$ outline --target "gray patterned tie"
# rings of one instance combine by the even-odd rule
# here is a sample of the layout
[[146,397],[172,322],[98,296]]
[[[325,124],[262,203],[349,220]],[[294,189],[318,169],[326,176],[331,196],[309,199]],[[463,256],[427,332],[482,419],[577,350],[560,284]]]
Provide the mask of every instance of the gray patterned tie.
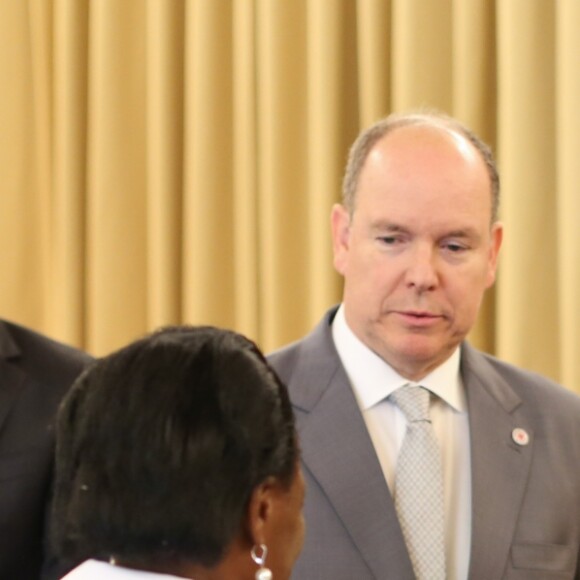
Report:
[[394,499],[399,519],[417,580],[445,580],[444,513],[443,483],[440,451],[429,416],[430,392],[422,387],[404,386],[390,395],[390,399],[398,406],[407,418],[407,429],[397,461]]

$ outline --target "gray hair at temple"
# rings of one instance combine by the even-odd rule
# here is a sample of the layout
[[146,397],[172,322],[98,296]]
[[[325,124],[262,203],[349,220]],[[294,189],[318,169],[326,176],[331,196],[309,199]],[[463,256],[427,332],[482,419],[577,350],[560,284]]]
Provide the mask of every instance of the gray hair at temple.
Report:
[[471,130],[457,120],[442,113],[428,111],[430,112],[416,112],[400,114],[395,113],[378,121],[362,132],[351,147],[348,158],[343,181],[343,204],[352,217],[356,203],[356,196],[360,175],[369,154],[375,144],[388,134],[401,127],[424,124],[448,129],[466,138],[480,154],[486,166],[490,179],[492,200],[491,223],[497,221],[498,217],[500,190],[500,182],[497,166],[489,146],[485,143]]

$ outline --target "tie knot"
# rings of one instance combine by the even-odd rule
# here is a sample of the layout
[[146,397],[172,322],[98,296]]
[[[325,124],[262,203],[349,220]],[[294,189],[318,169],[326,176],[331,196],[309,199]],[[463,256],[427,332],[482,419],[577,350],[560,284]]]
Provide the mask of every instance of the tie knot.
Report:
[[425,388],[418,386],[404,386],[392,393],[389,398],[400,408],[409,423],[421,421],[429,421],[430,392]]

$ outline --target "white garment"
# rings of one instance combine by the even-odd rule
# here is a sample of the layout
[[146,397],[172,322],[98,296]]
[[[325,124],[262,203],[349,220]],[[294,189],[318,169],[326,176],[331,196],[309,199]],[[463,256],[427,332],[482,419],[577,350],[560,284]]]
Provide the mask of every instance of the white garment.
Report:
[[394,391],[406,384],[421,385],[437,395],[431,403],[430,413],[433,426],[441,451],[443,473],[445,512],[445,545],[448,580],[466,580],[468,575],[471,541],[471,473],[469,425],[465,395],[459,371],[460,349],[456,350],[450,358],[418,383],[411,382],[398,374],[395,370],[357,338],[348,326],[342,305],[338,310],[333,321],[332,330],[335,345],[352,387],[389,488],[394,489],[397,457],[406,431],[406,419],[398,407],[386,398]]
[[100,561],[94,560],[87,560],[78,566],[65,576],[62,580],[184,580],[183,578],[171,575],[148,572],[126,568]]

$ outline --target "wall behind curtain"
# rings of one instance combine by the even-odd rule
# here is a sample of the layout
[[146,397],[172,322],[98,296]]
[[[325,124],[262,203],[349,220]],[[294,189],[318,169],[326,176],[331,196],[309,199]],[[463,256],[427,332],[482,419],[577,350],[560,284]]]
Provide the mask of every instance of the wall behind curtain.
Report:
[[329,222],[330,205],[339,199],[341,177],[348,147],[360,129],[388,113],[420,107],[438,108],[463,120],[492,145],[498,158],[503,182],[501,217],[507,227],[498,283],[489,294],[471,339],[476,345],[517,364],[548,374],[580,392],[580,242],[577,155],[580,150],[580,4],[574,0],[509,0],[187,0],[0,0],[0,268],[0,313],[100,355],[160,325],[183,322],[225,325],[246,333],[268,351],[300,336],[315,324],[327,307],[340,300],[341,282],[332,267]]

